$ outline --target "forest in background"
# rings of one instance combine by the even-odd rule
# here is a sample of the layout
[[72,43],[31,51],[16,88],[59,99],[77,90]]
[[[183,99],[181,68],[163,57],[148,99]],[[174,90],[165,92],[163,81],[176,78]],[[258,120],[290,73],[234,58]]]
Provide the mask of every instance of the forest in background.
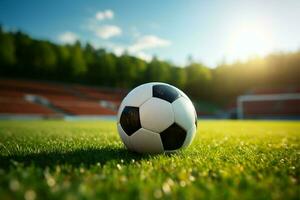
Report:
[[293,52],[278,52],[262,57],[255,57],[243,62],[237,61],[233,63],[221,63],[215,68],[210,68],[202,63],[191,61],[185,66],[178,66],[172,63],[158,59],[155,57],[149,62],[130,55],[126,51],[123,55],[118,56],[104,49],[95,49],[92,45],[88,44],[82,45],[79,41],[71,45],[61,45],[45,40],[37,40],[20,31],[10,32],[4,31],[0,26],[0,77],[5,78],[25,78],[39,80],[48,80],[73,83],[77,83],[100,86],[122,88],[129,89],[146,82],[157,81],[169,83],[183,90],[196,101],[208,102],[222,106],[234,102],[237,96],[250,91],[255,88],[273,88],[300,87],[300,50]]

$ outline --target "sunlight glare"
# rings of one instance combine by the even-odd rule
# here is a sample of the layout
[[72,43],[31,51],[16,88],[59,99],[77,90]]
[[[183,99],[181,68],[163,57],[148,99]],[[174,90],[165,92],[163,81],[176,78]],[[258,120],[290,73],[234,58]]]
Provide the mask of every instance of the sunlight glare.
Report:
[[258,23],[245,23],[242,25],[238,26],[238,28],[233,31],[229,40],[228,48],[226,57],[232,60],[238,60],[236,59],[243,60],[248,58],[251,56],[263,56],[272,51],[273,50],[272,39],[272,35],[268,27],[262,25]]

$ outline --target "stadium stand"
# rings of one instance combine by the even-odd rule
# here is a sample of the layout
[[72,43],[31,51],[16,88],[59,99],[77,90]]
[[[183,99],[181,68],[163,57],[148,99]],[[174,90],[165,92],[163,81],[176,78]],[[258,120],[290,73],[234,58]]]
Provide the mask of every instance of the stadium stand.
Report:
[[26,101],[22,99],[16,98],[4,98],[0,97],[0,112],[2,115],[5,114],[21,114],[26,115],[35,114],[47,116],[55,115],[55,111],[54,113],[51,109],[49,109],[40,105],[34,104]]
[[[100,89],[90,88],[86,86],[75,86],[62,84],[21,80],[0,80],[0,115],[40,115],[49,117],[53,116],[64,115],[80,116],[83,115],[97,115],[102,116],[111,115],[115,115],[117,108],[121,101],[123,93]],[[115,107],[105,105],[115,104]],[[108,102],[104,105],[102,101]]]
[[67,113],[71,114],[72,115],[115,115],[116,113],[117,112],[103,107],[97,102],[93,101],[83,101],[85,100],[79,101],[68,101],[52,100],[53,105]]
[[119,106],[124,96],[126,95],[127,91],[119,90],[114,90],[114,91],[106,89],[102,89],[90,88],[82,86],[73,86],[74,89],[78,91],[83,95],[84,95],[88,98],[96,100],[102,100],[111,102]]

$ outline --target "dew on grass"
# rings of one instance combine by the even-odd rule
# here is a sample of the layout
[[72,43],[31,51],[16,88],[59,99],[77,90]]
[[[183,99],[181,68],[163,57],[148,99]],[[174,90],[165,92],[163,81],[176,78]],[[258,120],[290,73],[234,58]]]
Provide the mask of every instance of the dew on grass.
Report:
[[48,176],[46,179],[46,181],[49,187],[54,187],[56,183],[55,179],[51,176]]
[[79,173],[84,173],[85,171],[85,169],[81,167],[79,171],[81,172]]
[[179,184],[181,187],[185,187],[186,186],[186,182],[182,180],[179,182]]
[[116,165],[118,170],[121,170],[122,168],[123,167],[119,164]]
[[126,176],[123,175],[120,177],[120,181],[124,183],[128,181],[126,180],[128,180]]
[[35,191],[30,189],[31,190],[27,190],[24,195],[25,200],[35,200],[36,198],[36,192]]
[[162,187],[163,192],[166,194],[170,194],[171,193],[171,189],[170,185],[166,182],[165,182]]
[[12,179],[9,184],[9,186],[12,191],[16,191],[19,190],[20,186],[20,184],[18,180],[14,179]]
[[190,175],[189,179],[192,183],[193,182],[195,181],[195,177],[191,175]]
[[290,168],[291,170],[295,170],[296,169],[295,166],[291,166]]
[[62,171],[61,170],[60,166],[56,166],[56,174],[58,174]]
[[272,143],[271,145],[269,142],[268,147],[272,147]]
[[290,179],[290,180],[293,184],[297,184],[297,179],[296,178],[291,176]]
[[162,191],[160,189],[156,189],[153,194],[156,199],[158,199],[162,197]]

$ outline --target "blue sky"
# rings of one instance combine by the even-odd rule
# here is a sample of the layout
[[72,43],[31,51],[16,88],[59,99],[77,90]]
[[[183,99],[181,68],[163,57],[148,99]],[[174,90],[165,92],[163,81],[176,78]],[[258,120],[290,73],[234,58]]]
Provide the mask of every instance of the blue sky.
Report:
[[94,1],[82,0],[54,0],[50,1],[30,0],[24,1],[0,0],[0,23],[8,30],[20,29],[36,38],[47,39],[59,43],[72,43],[78,39],[84,43],[89,42],[96,47],[104,47],[118,54],[126,50],[131,54],[138,56],[147,60],[153,55],[180,65],[185,63],[190,54],[195,61],[200,61],[212,67],[223,61],[232,62],[236,60],[243,60],[252,56],[262,56],[274,51],[295,51],[300,49],[300,0],[294,0],[264,0],[241,1],[231,0],[214,0],[210,1],[192,0],[167,0],[161,1],[157,0],[137,1],[139,0],[120,1],[112,0],[108,1],[92,0]]

